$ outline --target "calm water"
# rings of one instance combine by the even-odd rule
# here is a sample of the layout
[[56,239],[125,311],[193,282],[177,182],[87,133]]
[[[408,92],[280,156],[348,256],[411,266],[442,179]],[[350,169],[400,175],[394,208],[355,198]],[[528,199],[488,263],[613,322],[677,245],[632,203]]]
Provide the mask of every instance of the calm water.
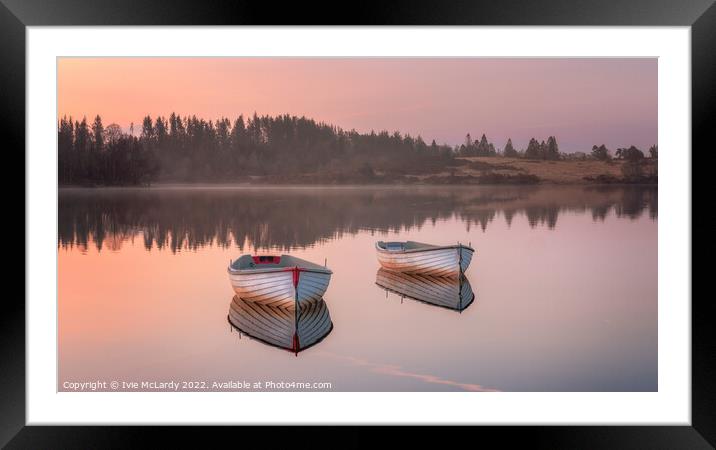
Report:
[[[69,383],[104,381],[110,391],[110,382],[179,382],[181,390],[247,390],[237,382],[331,383],[319,390],[350,391],[657,391],[657,189],[638,187],[493,187],[313,188],[275,188],[110,190],[60,190],[58,251],[59,279],[59,390],[74,390]],[[226,271],[228,261],[248,252],[287,253],[322,264],[326,259],[334,274],[324,300],[334,326],[323,340],[296,355],[233,330],[226,318],[234,295]],[[376,284],[379,267],[373,246],[376,240],[413,240],[438,244],[469,243],[477,250],[466,277],[475,295],[473,303],[452,310],[386,291]],[[120,384],[120,390],[174,389],[165,384],[136,388]],[[288,385],[269,389],[308,390]],[[236,383],[216,387],[212,383]]]

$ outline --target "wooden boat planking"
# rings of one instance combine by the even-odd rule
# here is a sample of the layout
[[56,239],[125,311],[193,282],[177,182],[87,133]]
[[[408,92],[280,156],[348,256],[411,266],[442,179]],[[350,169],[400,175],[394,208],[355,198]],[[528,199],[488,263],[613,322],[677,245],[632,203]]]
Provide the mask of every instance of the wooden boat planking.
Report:
[[375,244],[379,263],[385,269],[397,272],[410,273],[417,273],[427,275],[445,277],[458,277],[466,271],[472,259],[474,251],[472,247],[461,244],[445,246],[438,246],[411,241],[403,242],[386,242],[380,241]]
[[[322,298],[328,287],[332,273],[330,269],[305,260],[287,255],[264,257],[245,255],[229,264],[228,271],[232,287],[239,298],[273,307],[293,309],[297,303],[316,302]],[[273,258],[265,261],[261,262],[261,258]],[[260,261],[252,265],[251,261]]]

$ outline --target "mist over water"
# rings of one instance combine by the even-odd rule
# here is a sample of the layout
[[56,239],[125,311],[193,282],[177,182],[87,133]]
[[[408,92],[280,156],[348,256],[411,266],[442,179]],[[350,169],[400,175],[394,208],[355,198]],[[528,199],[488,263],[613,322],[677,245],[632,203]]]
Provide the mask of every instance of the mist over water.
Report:
[[[652,391],[657,389],[657,258],[658,190],[654,187],[558,187],[455,187],[415,186],[407,187],[261,187],[59,190],[58,247],[60,391],[64,382],[88,379],[302,381],[328,382],[338,391],[431,391],[454,390],[553,391]],[[230,259],[252,252],[294,255],[321,264],[326,260],[334,275],[324,298],[333,325],[330,334],[297,356],[233,331],[226,318],[234,295],[225,269]],[[470,243],[477,250],[466,276],[467,284],[440,287],[438,299],[417,298],[411,280],[398,280],[385,289],[373,245],[377,240],[412,240],[437,244]]]

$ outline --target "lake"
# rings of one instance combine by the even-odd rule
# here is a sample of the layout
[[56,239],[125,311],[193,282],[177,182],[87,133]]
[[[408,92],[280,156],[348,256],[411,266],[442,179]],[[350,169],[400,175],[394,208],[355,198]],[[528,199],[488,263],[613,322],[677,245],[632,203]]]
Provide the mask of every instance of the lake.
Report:
[[[58,215],[58,391],[89,390],[78,383],[93,382],[93,390],[136,390],[447,391],[657,391],[657,188],[608,186],[470,187],[407,186],[401,187],[159,187],[147,189],[60,189]],[[230,260],[247,253],[289,254],[327,266],[334,271],[321,313],[330,317],[325,336],[299,353],[272,346],[257,332],[235,329],[227,319],[234,297],[226,270]],[[404,278],[386,289],[374,247],[376,240],[411,240],[436,244],[469,243],[476,250],[465,277],[472,293],[438,305],[416,297],[413,281]]]

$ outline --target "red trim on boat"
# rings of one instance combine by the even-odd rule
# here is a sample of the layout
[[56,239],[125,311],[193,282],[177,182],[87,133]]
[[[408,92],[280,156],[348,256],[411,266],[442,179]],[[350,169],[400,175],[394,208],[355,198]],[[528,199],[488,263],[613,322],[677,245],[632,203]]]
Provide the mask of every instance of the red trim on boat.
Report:
[[298,352],[300,349],[300,343],[299,338],[297,333],[294,333],[293,337],[293,341],[292,343],[294,352]]
[[304,269],[297,266],[295,267],[287,268],[282,271],[288,271],[293,272],[293,281],[294,287],[296,287],[297,288],[300,276],[300,273],[304,271],[308,271],[308,269]]

